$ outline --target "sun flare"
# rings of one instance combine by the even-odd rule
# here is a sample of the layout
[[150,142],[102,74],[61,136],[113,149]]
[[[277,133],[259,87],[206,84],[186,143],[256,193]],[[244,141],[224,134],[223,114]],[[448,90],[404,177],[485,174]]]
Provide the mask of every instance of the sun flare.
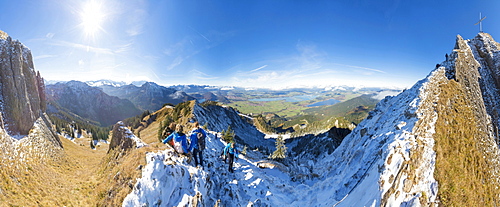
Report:
[[96,33],[103,29],[102,28],[102,24],[105,17],[102,6],[102,3],[95,0],[90,0],[84,4],[82,10],[80,14],[81,21],[81,25],[86,36],[87,37],[95,37]]

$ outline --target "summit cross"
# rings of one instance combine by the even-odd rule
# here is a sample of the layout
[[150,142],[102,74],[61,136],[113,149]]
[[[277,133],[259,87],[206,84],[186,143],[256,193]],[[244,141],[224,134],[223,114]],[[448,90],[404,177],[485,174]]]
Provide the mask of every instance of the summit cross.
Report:
[[473,25],[478,25],[478,23],[480,27],[480,31],[478,32],[483,33],[482,26],[482,21],[487,18],[485,17],[487,16],[483,17],[482,16],[480,12],[479,17],[480,20],[476,23]]

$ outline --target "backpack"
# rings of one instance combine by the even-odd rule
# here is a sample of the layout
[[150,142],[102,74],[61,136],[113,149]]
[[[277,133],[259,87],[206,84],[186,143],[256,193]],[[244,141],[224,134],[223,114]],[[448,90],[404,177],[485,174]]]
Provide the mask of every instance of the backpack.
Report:
[[199,132],[197,133],[198,145],[198,149],[201,151],[205,149],[205,135],[203,133]]

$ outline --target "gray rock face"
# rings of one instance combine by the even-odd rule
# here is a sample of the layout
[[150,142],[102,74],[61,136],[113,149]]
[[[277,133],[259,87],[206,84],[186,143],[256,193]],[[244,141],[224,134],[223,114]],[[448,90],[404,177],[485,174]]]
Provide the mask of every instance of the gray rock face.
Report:
[[39,73],[34,70],[31,51],[25,46],[17,40],[14,40],[9,36],[2,32],[0,40],[0,110],[2,114],[2,125],[11,135],[26,135],[32,127],[36,119],[40,117],[41,113],[45,111],[46,107],[46,103],[44,93],[44,83]]
[[119,122],[113,126],[111,142],[110,143],[109,150],[108,152],[115,149],[120,149],[123,151],[134,148],[136,148],[136,142],[130,137],[135,136],[129,131],[131,130],[127,130],[126,126],[121,121]]
[[468,99],[474,102],[474,106],[476,118],[481,120],[480,125],[481,130],[487,132],[495,139],[497,143],[500,143],[499,136],[500,116],[498,112],[500,108],[500,46],[489,33],[480,33],[473,39],[469,40],[465,40],[458,34],[455,46],[453,51],[441,65],[445,67],[448,78],[453,79],[465,86],[466,94]]

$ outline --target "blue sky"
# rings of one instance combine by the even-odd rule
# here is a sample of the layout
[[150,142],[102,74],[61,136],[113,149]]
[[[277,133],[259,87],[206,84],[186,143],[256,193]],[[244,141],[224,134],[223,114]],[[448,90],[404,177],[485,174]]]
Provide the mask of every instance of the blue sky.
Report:
[[191,84],[276,88],[305,86],[346,85],[356,86],[409,87],[427,75],[453,49],[456,35],[460,34],[466,39],[471,39],[479,32],[479,26],[473,26],[479,20],[479,12],[488,17],[484,20],[483,30],[500,39],[500,11],[500,1],[494,0],[466,1],[379,1],[357,0],[348,1],[296,0],[237,0],[195,0],[81,0],[22,0],[17,1],[0,1],[0,29],[22,42],[32,50],[35,67],[46,80],[90,80],[107,79],[130,82],[136,80],[154,81],[162,85]]

